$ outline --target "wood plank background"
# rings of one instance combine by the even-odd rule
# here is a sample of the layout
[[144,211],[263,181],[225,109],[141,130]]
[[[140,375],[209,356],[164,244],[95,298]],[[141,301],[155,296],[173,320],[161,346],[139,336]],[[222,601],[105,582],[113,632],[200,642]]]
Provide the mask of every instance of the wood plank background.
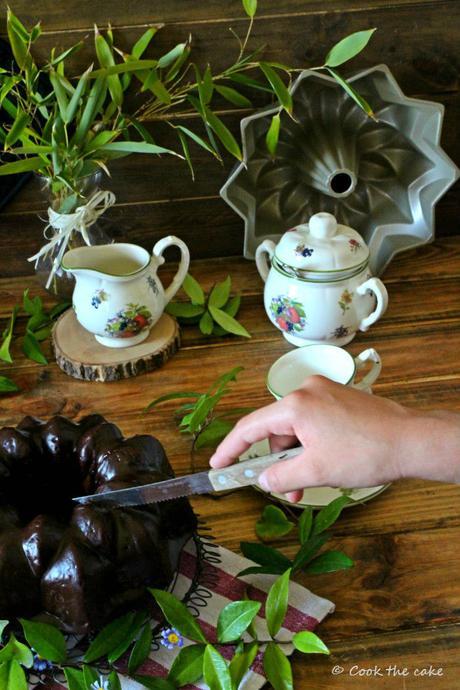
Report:
[[[460,139],[457,134],[460,111],[459,75],[460,2],[455,0],[328,0],[327,6],[318,0],[260,0],[252,41],[254,47],[265,43],[267,57],[300,67],[320,64],[329,46],[348,33],[372,26],[379,28],[369,46],[344,72],[350,73],[381,62],[388,64],[406,94],[445,103],[446,112],[442,142],[447,152],[456,162],[460,163]],[[171,157],[153,158],[134,156],[118,161],[111,167],[113,179],[105,181],[105,187],[114,190],[118,202],[107,218],[114,236],[150,247],[157,238],[168,233],[179,234],[188,242],[194,258],[236,256],[242,253],[243,222],[219,197],[218,192],[234,164],[228,155],[222,167],[195,145],[192,149],[197,176],[193,183],[185,165]],[[229,30],[230,25],[238,34],[245,34],[247,23],[239,0],[212,0],[206,3],[189,0],[90,1],[12,0],[11,7],[27,25],[41,18],[44,34],[36,45],[37,57],[44,57],[52,46],[66,47],[90,33],[94,22],[104,26],[110,21],[115,29],[118,44],[127,48],[149,23],[165,22],[165,27],[156,35],[151,54],[159,55],[192,33],[194,58],[201,66],[210,61],[215,70],[230,62],[236,53],[236,42]],[[24,260],[40,246],[43,225],[37,214],[43,215],[45,203],[32,182],[24,188],[0,215],[0,276],[31,274],[33,268]],[[440,202],[437,209],[437,234],[443,236],[457,233],[460,187],[457,183]],[[251,111],[245,110],[232,111],[223,105],[217,110],[233,132],[237,134],[240,119]],[[172,146],[171,130],[164,123],[152,122],[147,124],[160,144]],[[76,57],[76,70],[91,59],[89,50],[82,50]],[[194,117],[179,114],[185,124],[200,126]],[[0,36],[5,30],[4,21],[0,26]]]

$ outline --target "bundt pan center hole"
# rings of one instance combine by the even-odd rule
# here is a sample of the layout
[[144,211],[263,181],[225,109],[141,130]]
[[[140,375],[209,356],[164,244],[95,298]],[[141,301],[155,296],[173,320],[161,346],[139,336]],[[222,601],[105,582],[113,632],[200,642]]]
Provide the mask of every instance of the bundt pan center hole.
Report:
[[355,177],[351,171],[343,170],[337,170],[329,177],[328,186],[334,196],[348,196],[354,189],[356,185],[356,181]]

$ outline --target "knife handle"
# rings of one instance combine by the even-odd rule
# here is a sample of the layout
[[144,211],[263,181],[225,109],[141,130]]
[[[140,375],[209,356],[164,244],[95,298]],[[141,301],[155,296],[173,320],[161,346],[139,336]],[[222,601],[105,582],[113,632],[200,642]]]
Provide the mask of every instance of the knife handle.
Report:
[[259,477],[265,469],[278,462],[294,458],[303,452],[303,447],[298,447],[252,459],[240,462],[221,469],[213,469],[209,471],[208,476],[210,482],[213,488],[216,492],[248,486],[257,485]]

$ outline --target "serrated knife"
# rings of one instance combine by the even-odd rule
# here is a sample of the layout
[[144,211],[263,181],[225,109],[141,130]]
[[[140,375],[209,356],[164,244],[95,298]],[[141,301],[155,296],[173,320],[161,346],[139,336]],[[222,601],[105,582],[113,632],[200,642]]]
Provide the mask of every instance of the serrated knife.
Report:
[[225,491],[258,484],[258,478],[263,471],[275,463],[297,457],[303,450],[302,446],[291,449],[251,459],[220,469],[213,469],[141,486],[136,486],[104,493],[83,496],[74,498],[73,501],[83,504],[92,504],[99,503],[110,504],[116,507],[122,507],[140,505],[164,501],[187,496]]

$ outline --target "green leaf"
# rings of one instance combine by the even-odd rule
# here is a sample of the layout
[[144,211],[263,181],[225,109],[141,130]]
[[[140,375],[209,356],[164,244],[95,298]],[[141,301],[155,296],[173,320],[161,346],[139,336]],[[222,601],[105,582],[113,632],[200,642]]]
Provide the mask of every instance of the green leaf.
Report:
[[354,57],[358,54],[365,48],[376,29],[372,29],[356,32],[344,38],[331,48],[326,57],[325,62],[325,66],[330,67],[336,67],[346,62]]
[[104,145],[99,148],[100,151],[106,152],[121,152],[134,153],[157,154],[167,153],[168,154],[183,158],[181,155],[169,149],[146,142],[134,141],[116,141]]
[[330,535],[324,534],[319,534],[313,536],[301,546],[295,558],[292,566],[294,571],[298,570],[311,560],[328,539]]
[[7,377],[0,374],[0,393],[3,394],[3,393],[16,392],[20,390],[16,383]]
[[[241,542],[240,545],[241,550],[244,556],[249,559],[260,565],[274,567],[282,568],[281,573],[292,566],[292,562],[285,556],[281,552],[266,545],[247,542]],[[276,573],[278,571],[271,571]]]
[[230,432],[234,425],[233,423],[219,419],[213,419],[199,434],[195,441],[195,448],[198,449],[205,447],[214,447]]
[[290,533],[294,526],[293,522],[288,520],[284,512],[278,507],[271,505],[267,505],[264,509],[261,517],[256,523],[256,533],[258,537],[264,540],[267,539],[272,539],[284,536]]
[[345,554],[339,551],[335,551],[331,550],[321,554],[310,562],[308,565],[303,568],[303,571],[310,574],[318,574],[334,572],[339,570],[346,569],[354,566],[354,561]]
[[203,148],[210,153],[219,160],[221,160],[217,152],[204,140],[202,138],[186,127],[181,125],[171,125],[174,129],[178,129],[184,133],[197,144]]
[[372,108],[366,100],[339,74],[334,70],[330,68],[327,68],[330,73],[336,80],[339,84],[345,91],[358,105],[368,116],[375,119],[375,114]]
[[187,274],[182,284],[182,288],[190,298],[193,305],[204,305],[205,301],[205,297],[204,292],[198,281],[191,275]]
[[98,673],[95,668],[87,665],[83,665],[82,670],[83,668],[83,673],[86,690],[92,690],[91,685],[93,682],[98,681],[99,677]]
[[209,310],[214,320],[221,327],[228,332],[241,336],[245,337],[250,338],[251,336],[245,328],[241,324],[228,314],[220,309],[216,307],[210,305]]
[[137,675],[133,677],[135,680],[149,690],[176,690],[176,685],[170,681],[166,679],[158,677],[154,677],[143,675]]
[[248,627],[259,611],[261,606],[260,602],[250,601],[233,601],[225,606],[220,612],[217,624],[217,639],[219,643],[226,643],[238,640]]
[[[79,121],[72,143],[78,145],[82,142],[93,122],[96,115],[106,96],[107,86],[107,80],[105,75],[99,75],[96,79],[92,87],[86,100],[86,103]],[[94,70],[91,74],[93,78],[95,74]]]
[[299,539],[301,544],[305,543],[309,539],[311,532],[313,521],[313,510],[311,506],[307,506],[303,511],[299,520],[298,526],[299,532]]
[[225,660],[217,650],[212,645],[208,644],[205,649],[203,660],[203,676],[209,690],[232,690],[232,683],[229,669]]
[[302,653],[311,653],[330,654],[329,650],[322,640],[314,633],[310,631],[302,631],[294,634],[292,641],[295,648]]
[[109,674],[108,676],[109,688],[111,690],[122,690],[121,685],[120,679],[116,671],[112,670]]
[[289,585],[291,569],[289,569],[275,580],[268,593],[265,606],[265,614],[269,633],[273,638],[279,632],[285,617],[287,611],[289,594]]
[[240,577],[253,574],[272,574],[279,575],[283,573],[285,569],[285,567],[278,565],[273,564],[268,566],[255,566],[249,567],[239,572],[238,575]]
[[63,669],[68,686],[68,690],[87,690],[87,688],[84,679],[83,671],[75,669],[76,668],[67,667]]
[[37,340],[35,336],[32,332],[28,331],[25,336],[23,342],[23,351],[27,358],[36,362],[44,365],[48,364],[46,357],[42,353],[39,341]]
[[48,63],[50,67],[54,67],[65,60],[65,59],[69,57],[80,50],[84,44],[84,41],[79,41],[79,42],[65,50],[56,57],[54,58]]
[[222,393],[218,393],[213,396],[206,395],[202,396],[201,400],[197,401],[195,408],[191,415],[188,424],[189,430],[192,434],[197,431],[213,409],[220,399]]
[[266,92],[272,93],[272,89],[268,87],[254,79],[244,74],[237,73],[231,74],[230,79],[236,83],[240,84],[249,88]]
[[9,620],[0,620],[0,642],[2,639],[2,637],[5,629],[8,625],[9,624]]
[[145,51],[153,38],[159,29],[159,27],[152,27],[148,28],[136,42],[133,47],[131,53],[134,58],[139,59]]
[[117,647],[107,655],[107,657],[109,664],[114,664],[126,651],[135,639],[146,618],[146,614],[141,611],[134,614],[130,627],[127,630],[123,639]]
[[205,311],[202,316],[199,323],[199,327],[202,333],[206,335],[212,334],[213,330],[214,323],[208,311]]
[[25,638],[31,647],[43,658],[49,661],[59,663],[63,663],[67,656],[66,641],[60,630],[53,626],[43,623],[20,619],[20,622],[24,631]]
[[318,512],[313,523],[312,535],[316,535],[319,534],[334,524],[340,515],[344,507],[353,502],[353,500],[346,496],[340,496],[332,501]]
[[[95,48],[99,63],[104,68],[109,68],[115,65],[112,49],[106,40],[98,31],[96,26],[95,33]],[[107,77],[108,88],[112,98],[113,103],[118,107],[121,107],[123,100],[123,91],[118,74],[114,74]]]
[[0,347],[0,359],[6,362],[11,364],[13,361],[10,353],[10,349],[13,333],[14,326],[19,308],[18,306],[15,306],[10,317],[9,323],[3,334],[3,339],[2,343]]
[[259,647],[257,642],[254,641],[247,644],[244,644],[241,651],[236,651],[230,662],[229,667],[230,674],[232,681],[233,689],[238,690],[239,687],[244,677],[250,668],[257,655]]
[[188,142],[186,136],[180,131],[178,131],[177,134],[181,143],[182,149],[190,171],[192,180],[193,182],[195,179],[195,175],[193,165],[190,154]]
[[141,634],[132,649],[128,663],[128,671],[130,675],[133,675],[136,671],[144,662],[148,657],[151,649],[152,641],[152,632],[150,623],[148,621],[143,628]]
[[203,674],[203,661],[205,645],[189,645],[181,649],[174,660],[168,675],[168,680],[172,681],[176,687],[180,687],[184,685],[193,684],[200,680]]
[[79,80],[74,92],[70,100],[63,116],[63,120],[66,124],[71,122],[75,116],[78,107],[81,99],[85,93],[87,84],[88,84],[89,76],[92,70],[92,64],[84,73]]
[[18,661],[13,658],[11,661],[0,664],[0,687],[4,690],[27,690],[28,686],[26,677],[23,669]]
[[54,90],[58,104],[60,115],[63,122],[65,121],[65,119],[69,103],[65,87],[62,83],[60,75],[56,71],[52,70],[49,75],[50,80]]
[[33,157],[25,159],[11,162],[0,165],[0,176],[3,175],[17,174],[30,171],[38,170],[44,166],[43,160],[38,157]]
[[170,625],[178,629],[182,635],[197,642],[202,642],[206,643],[206,638],[197,620],[194,618],[185,605],[168,592],[156,589],[148,589],[151,593],[160,607],[166,619]]
[[180,57],[181,57],[187,45],[186,43],[179,43],[173,48],[164,55],[158,60],[158,67],[163,68],[167,67],[175,61]]
[[215,307],[220,308],[224,306],[227,302],[229,298],[230,294],[231,286],[231,277],[227,276],[225,280],[216,284],[213,288],[210,294],[209,299],[209,305]]
[[241,107],[252,107],[252,103],[248,98],[244,96],[234,89],[230,87],[218,85],[216,83],[215,87],[216,91],[226,100],[235,105]]
[[5,147],[7,148],[12,146],[21,136],[25,128],[29,125],[30,119],[29,114],[18,109],[16,117],[6,137],[5,142]]
[[174,392],[160,396],[148,404],[144,411],[146,411],[163,402],[175,399],[188,398],[198,398],[201,394],[196,392],[184,391]]
[[149,90],[153,93],[160,102],[169,105],[171,102],[171,96],[168,90],[160,79],[155,68],[149,72],[147,78],[143,81],[143,85],[141,89],[142,92]]
[[293,680],[290,662],[275,642],[269,642],[266,648],[263,661],[264,671],[268,681],[272,686],[274,690],[293,690]]
[[247,15],[251,18],[255,16],[257,9],[257,0],[242,0],[243,7]]
[[166,306],[165,311],[173,316],[179,317],[188,318],[196,316],[200,316],[204,311],[204,307],[200,305],[191,304],[184,302],[171,302]]
[[7,31],[10,44],[14,57],[20,69],[24,69],[30,57],[28,49],[28,43],[30,39],[30,36],[25,28],[13,13],[8,6],[7,13]]
[[15,660],[20,664],[28,668],[32,667],[33,661],[33,655],[29,647],[18,641],[13,633],[11,633],[7,644],[0,649],[0,663],[8,662]]
[[220,390],[224,387],[230,382],[236,380],[237,376],[240,372],[244,370],[244,366],[237,366],[219,376],[214,382],[208,391],[210,392],[217,389]]
[[259,65],[273,89],[282,107],[290,114],[292,113],[293,104],[291,95],[280,77],[277,73],[268,63],[260,62]]
[[204,108],[205,121],[206,121],[222,143],[225,148],[236,158],[241,161],[243,158],[241,150],[236,140],[229,130],[219,118],[207,107]]
[[90,645],[83,658],[84,663],[90,663],[101,657],[106,655],[116,649],[124,640],[131,626],[134,615],[133,613],[129,613],[116,619],[110,623],[100,631]]
[[158,60],[148,59],[150,60],[129,60],[124,63],[120,63],[93,71],[90,76],[91,79],[96,78],[103,77],[104,79],[117,74],[123,74],[129,72],[141,72],[152,69],[158,65]]
[[28,145],[13,148],[9,152],[14,155],[21,155],[34,153],[38,153],[47,154],[53,152],[53,146],[30,144],[26,144]]
[[236,295],[229,299],[223,310],[231,317],[235,317],[239,310],[241,302],[241,298],[240,295]]
[[280,128],[280,114],[278,113],[272,117],[271,123],[266,135],[266,143],[267,149],[272,156],[275,156],[277,148],[279,136]]

